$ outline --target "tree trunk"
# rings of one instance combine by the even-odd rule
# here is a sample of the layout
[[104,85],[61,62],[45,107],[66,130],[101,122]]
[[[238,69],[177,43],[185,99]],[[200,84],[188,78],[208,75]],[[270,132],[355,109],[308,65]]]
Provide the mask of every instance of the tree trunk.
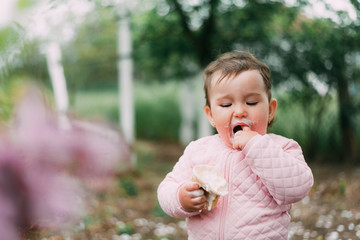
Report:
[[[117,45],[118,47],[117,51],[118,55],[118,81],[119,101],[120,127],[125,139],[129,145],[132,145],[135,139],[135,126],[134,122],[135,116],[134,106],[133,85],[133,72],[132,49],[131,37],[130,24],[130,14],[125,3],[117,6],[118,16],[118,33],[117,37],[118,43]],[[137,163],[137,157],[135,152],[132,152],[131,158],[132,166],[135,167]]]
[[352,118],[354,113],[353,111],[354,109],[351,103],[351,100],[349,92],[348,79],[343,72],[342,78],[337,78],[338,89],[339,107],[339,117],[341,130],[342,142],[342,155],[347,163],[351,164],[356,162],[357,154],[357,141],[354,127],[352,122]]
[[134,140],[134,112],[133,89],[133,79],[132,75],[133,73],[132,50],[129,13],[125,6],[121,4],[118,8],[118,37],[117,35],[118,43],[118,76],[119,98],[120,126],[126,140],[129,144],[132,144]]
[[196,110],[194,102],[194,92],[193,81],[190,79],[188,79],[181,82],[180,93],[180,98],[179,103],[180,101],[181,120],[180,135],[180,140],[182,144],[186,145],[190,142],[194,140],[194,132],[195,112]]
[[46,54],[47,64],[50,77],[53,88],[56,105],[57,110],[59,114],[59,123],[61,128],[69,128],[70,124],[68,119],[66,115],[68,108],[68,96],[64,71],[62,63],[61,50],[59,44],[56,42],[52,42],[47,45],[45,50]]

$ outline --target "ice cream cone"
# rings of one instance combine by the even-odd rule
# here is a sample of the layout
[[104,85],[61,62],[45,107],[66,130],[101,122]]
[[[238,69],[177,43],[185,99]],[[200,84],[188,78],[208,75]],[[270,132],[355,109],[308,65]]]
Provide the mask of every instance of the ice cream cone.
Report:
[[224,196],[228,194],[228,185],[226,181],[223,177],[218,171],[215,167],[207,165],[198,165],[193,168],[193,181],[197,182],[200,186],[200,187],[204,189],[206,198],[206,202],[205,209],[209,210],[213,209],[216,205],[220,196]]

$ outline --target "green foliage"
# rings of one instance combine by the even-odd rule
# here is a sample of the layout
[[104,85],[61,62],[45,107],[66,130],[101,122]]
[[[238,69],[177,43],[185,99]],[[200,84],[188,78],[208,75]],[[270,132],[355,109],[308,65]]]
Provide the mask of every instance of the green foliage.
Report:
[[7,27],[0,30],[0,82],[3,83],[8,78],[9,72],[11,68],[11,63],[15,60],[17,55],[20,53],[24,43],[24,32],[20,25],[15,24],[11,24],[11,25]]
[[135,149],[137,156],[137,163],[135,167],[136,167],[136,171],[141,174],[145,169],[149,169],[149,165],[150,167],[153,163],[154,159],[154,154],[151,148],[145,145],[141,144],[136,144]]
[[[220,1],[204,1],[199,5],[190,5],[174,0],[155,4],[155,8],[145,11],[135,12],[132,18],[134,29],[133,35],[135,64],[138,76],[146,80],[153,79],[183,78],[195,74],[219,54],[237,48],[245,50],[251,49],[263,58],[271,53],[274,43],[278,43],[276,38],[289,28],[297,15],[299,9],[295,7],[285,7],[282,3],[271,1],[250,1],[242,8],[233,3]],[[165,8],[170,11],[161,11]]]
[[129,224],[126,224],[122,226],[119,226],[118,225],[117,230],[120,235],[122,234],[126,234],[130,235],[134,233],[134,226],[133,226]]
[[[178,95],[177,91],[178,83],[174,82],[170,82],[162,85],[158,83],[136,83],[134,87],[135,103],[135,119],[136,135],[138,139],[167,140],[177,141],[180,124],[180,115],[178,101]],[[74,98],[72,110],[80,117],[100,119],[104,119],[110,121],[114,124],[118,125],[118,94],[115,88],[111,90],[93,90],[79,91]]]
[[6,84],[1,84],[0,87],[0,117],[1,121],[6,121],[10,119],[14,106],[13,94],[7,89],[11,88],[12,87],[4,86]]
[[133,179],[131,178],[124,178],[119,180],[119,184],[125,192],[127,196],[137,196],[138,194],[138,190],[135,184]]
[[171,14],[164,17],[159,16],[155,8],[147,12],[142,12],[139,14],[134,14],[132,17],[133,22],[134,60],[136,70],[135,74],[137,78],[148,80],[152,80],[154,79],[167,81],[170,77],[172,79],[175,77],[179,79],[183,78],[191,74],[195,74],[199,69],[196,65],[196,56],[188,40],[184,37],[184,33],[179,22],[179,18],[175,14]]
[[84,229],[89,229],[89,227],[93,225],[96,221],[96,219],[92,216],[88,215],[84,215],[82,219],[82,221],[84,225]]
[[280,94],[274,94],[278,101],[278,108],[275,117],[275,121],[270,131],[294,139],[300,144],[303,149],[304,153],[309,160],[337,161],[341,156],[341,145],[340,130],[338,127],[338,122],[336,106],[336,99],[332,97],[322,106],[320,97],[316,98],[312,95],[314,99],[306,100],[301,97],[303,93],[294,91]]
[[100,119],[107,120],[116,124],[118,123],[118,94],[116,89],[106,90],[105,88],[100,90],[88,90],[78,91],[73,98],[72,104],[72,108],[80,118]]
[[18,0],[17,3],[17,8],[19,9],[23,9],[28,8],[34,5],[36,5],[34,4],[38,1],[34,0]]
[[45,57],[41,53],[39,44],[36,40],[32,41],[28,41],[25,36],[25,30],[20,25],[13,23],[7,28],[0,30],[0,84],[8,85],[12,82],[19,82],[19,79],[24,82],[33,81],[41,83],[43,85],[50,85],[45,61]]
[[157,201],[157,203],[153,210],[152,214],[154,217],[169,218],[170,218],[162,209],[159,203]]
[[345,196],[346,190],[346,180],[342,178],[342,179],[339,180],[339,192],[340,196],[343,196],[341,197]]
[[117,41],[116,37],[117,31],[115,8],[97,8],[88,15],[83,25],[78,28],[76,36],[74,40],[63,47],[63,62],[69,88],[73,91],[75,91],[80,88],[84,89],[107,88],[114,86],[117,81],[117,45]]
[[18,41],[20,36],[18,35],[20,34],[18,30],[18,28],[15,28],[17,25],[13,26],[10,26],[6,28],[0,30],[0,50],[4,53],[10,45],[14,42]]
[[[359,55],[360,45],[357,43],[359,38],[359,25],[353,24],[335,23],[329,19],[306,19],[298,22],[298,26],[291,29],[283,36],[290,46],[282,52],[280,51],[281,58],[286,62],[291,63],[285,65],[288,70],[283,72],[289,74],[287,78],[291,78],[301,83],[304,87],[304,96],[312,91],[312,95],[319,96],[316,91],[314,84],[310,82],[309,74],[315,76],[318,81],[327,86],[329,90],[334,89],[337,95],[336,101],[338,102],[337,110],[338,126],[334,129],[339,129],[341,138],[339,145],[341,149],[342,161],[355,163],[359,153],[357,149],[358,142],[356,138],[356,125],[354,121],[360,109],[360,103],[356,95],[348,91],[352,87],[356,89],[360,88],[359,79],[359,65],[352,62],[356,62]],[[326,95],[320,101],[326,100]]]
[[145,84],[141,87],[139,86],[135,89],[136,103],[135,101],[136,109],[136,133],[139,138],[164,140],[177,140],[178,138],[180,123],[180,115],[178,101],[177,83],[170,83],[163,85],[156,83],[153,84]]

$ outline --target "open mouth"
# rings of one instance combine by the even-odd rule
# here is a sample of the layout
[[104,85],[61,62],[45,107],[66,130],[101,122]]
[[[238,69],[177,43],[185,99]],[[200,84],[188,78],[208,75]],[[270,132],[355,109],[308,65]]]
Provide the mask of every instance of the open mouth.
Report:
[[242,130],[242,127],[239,125],[238,125],[234,127],[233,131],[234,135],[235,133]]

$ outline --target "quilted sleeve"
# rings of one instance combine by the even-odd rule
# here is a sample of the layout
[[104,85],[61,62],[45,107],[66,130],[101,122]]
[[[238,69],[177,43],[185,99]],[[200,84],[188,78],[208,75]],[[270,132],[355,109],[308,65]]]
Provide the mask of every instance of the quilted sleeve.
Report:
[[185,150],[183,155],[175,165],[172,171],[168,173],[164,179],[160,184],[157,191],[158,200],[160,205],[164,212],[173,217],[178,218],[184,218],[199,214],[198,212],[188,212],[182,207],[178,197],[178,192],[180,187],[185,183],[190,181],[191,177],[191,163],[190,158],[192,150],[192,144],[190,144]]
[[279,205],[290,204],[299,201],[307,195],[311,188],[314,182],[311,170],[306,163],[300,146],[293,140],[271,134],[272,135],[257,135],[250,140],[243,150],[247,163],[255,174],[260,178],[262,182],[267,188],[270,194]]

